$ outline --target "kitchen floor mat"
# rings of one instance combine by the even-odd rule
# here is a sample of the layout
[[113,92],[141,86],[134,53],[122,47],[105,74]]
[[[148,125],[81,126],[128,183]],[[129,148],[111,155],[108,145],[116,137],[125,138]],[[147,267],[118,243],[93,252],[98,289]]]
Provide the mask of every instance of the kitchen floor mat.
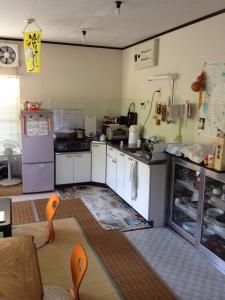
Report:
[[87,185],[82,186],[77,186],[63,187],[57,190],[62,198],[63,199],[69,199],[80,198],[89,210],[93,216],[105,230],[116,230],[114,229],[125,231],[137,229],[146,228],[152,227],[148,221],[147,221],[132,208],[115,193],[111,189],[97,186]]

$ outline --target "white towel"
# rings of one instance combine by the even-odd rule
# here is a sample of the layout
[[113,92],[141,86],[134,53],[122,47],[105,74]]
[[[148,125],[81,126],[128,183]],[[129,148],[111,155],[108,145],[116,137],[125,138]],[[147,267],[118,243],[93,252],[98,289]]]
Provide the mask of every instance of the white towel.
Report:
[[130,175],[131,187],[131,198],[132,200],[136,200],[137,196],[137,192],[138,178],[138,173],[137,175],[138,168],[137,170],[138,165],[136,160],[133,160],[131,167]]

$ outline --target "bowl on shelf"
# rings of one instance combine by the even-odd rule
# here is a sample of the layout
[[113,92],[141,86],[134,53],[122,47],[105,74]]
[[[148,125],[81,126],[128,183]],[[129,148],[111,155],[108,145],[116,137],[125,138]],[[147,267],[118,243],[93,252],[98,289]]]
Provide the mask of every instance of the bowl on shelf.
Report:
[[208,218],[214,220],[217,216],[221,215],[225,212],[221,209],[217,208],[208,208],[206,212],[207,219]]
[[197,225],[196,222],[185,222],[183,223],[182,224],[182,228],[186,231],[192,235],[194,235],[196,230]]
[[220,215],[215,217],[214,223],[216,226],[223,227],[225,231],[225,213],[221,214]]

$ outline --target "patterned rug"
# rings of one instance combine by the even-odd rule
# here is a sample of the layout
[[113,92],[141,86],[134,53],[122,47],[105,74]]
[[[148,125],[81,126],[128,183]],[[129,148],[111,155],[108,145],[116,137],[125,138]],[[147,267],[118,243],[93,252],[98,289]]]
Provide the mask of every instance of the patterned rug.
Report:
[[88,185],[84,186],[77,186],[63,187],[57,190],[62,198],[63,199],[71,199],[80,198],[89,210],[93,216],[104,229],[109,230],[113,230],[117,229],[124,231],[151,227],[149,223],[116,194],[111,190],[107,188]]

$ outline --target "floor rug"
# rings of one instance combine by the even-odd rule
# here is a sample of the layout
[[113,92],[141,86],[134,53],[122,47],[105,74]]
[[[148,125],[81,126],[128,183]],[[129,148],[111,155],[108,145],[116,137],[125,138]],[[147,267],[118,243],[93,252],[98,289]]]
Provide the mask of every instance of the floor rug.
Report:
[[61,287],[68,290],[73,286],[70,268],[70,259],[72,251],[75,245],[80,242],[84,248],[88,258],[88,267],[80,288],[80,299],[85,300],[117,300],[121,299],[117,289],[113,286],[116,285],[108,275],[106,270],[88,242],[84,235],[81,227],[78,223],[75,218],[67,218],[63,219],[54,220],[54,226],[56,237],[54,242],[43,247],[37,250],[38,257],[43,285],[52,285]]
[[62,199],[69,199],[80,198],[89,210],[94,217],[104,229],[109,230],[113,230],[118,229],[124,231],[136,229],[145,228],[151,227],[149,223],[116,194],[111,190],[107,188],[89,185],[83,186],[77,186],[63,187],[58,190],[59,194],[61,195]]

